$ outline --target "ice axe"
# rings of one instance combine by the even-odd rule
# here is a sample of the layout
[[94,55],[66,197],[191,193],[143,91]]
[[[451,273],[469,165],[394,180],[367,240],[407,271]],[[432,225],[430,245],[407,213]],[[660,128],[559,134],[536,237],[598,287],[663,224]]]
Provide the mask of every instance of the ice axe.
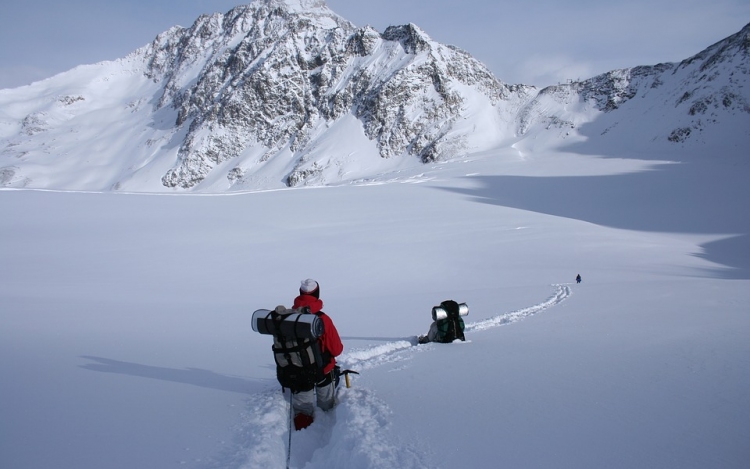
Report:
[[350,379],[349,375],[352,374],[359,374],[359,373],[353,370],[344,370],[339,373],[345,377],[346,388],[350,388],[351,386]]

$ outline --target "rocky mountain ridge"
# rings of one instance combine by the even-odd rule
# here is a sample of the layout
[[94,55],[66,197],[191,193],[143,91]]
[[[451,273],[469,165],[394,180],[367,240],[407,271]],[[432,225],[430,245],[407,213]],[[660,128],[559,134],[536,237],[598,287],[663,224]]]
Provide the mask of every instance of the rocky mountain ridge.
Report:
[[[266,161],[286,149],[294,154],[305,153],[315,128],[351,113],[361,122],[365,135],[376,143],[381,158],[413,155],[425,162],[445,157],[443,148],[456,149],[462,136],[452,138],[445,136],[460,116],[465,99],[456,89],[456,84],[473,87],[491,103],[514,97],[510,87],[501,83],[482,65],[465,52],[435,43],[415,25],[393,26],[381,34],[369,27],[357,28],[320,5],[308,10],[285,9],[286,4],[273,1],[238,7],[225,16],[202,17],[188,30],[174,31],[154,42],[147,53],[148,77],[166,79],[165,91],[160,100],[160,106],[171,105],[178,110],[177,126],[189,125],[189,132],[179,151],[179,164],[163,177],[164,186],[188,188],[198,184],[218,164],[237,157],[250,146],[261,145],[266,149],[259,161]],[[287,179],[291,186],[302,181],[310,172],[302,158]],[[195,57],[209,56],[200,70],[195,83],[185,81]],[[416,120],[407,115],[410,111],[423,114],[426,118]]]
[[[357,28],[316,0],[260,0],[222,14],[200,16],[190,28],[175,27],[157,36],[153,42],[118,61],[84,66],[27,87],[0,92],[0,182],[0,186],[109,190],[248,190],[273,186],[280,180],[287,186],[331,183],[397,167],[407,161],[430,163],[513,144],[542,134],[562,144],[596,136],[670,145],[710,144],[712,127],[737,125],[739,147],[750,139],[750,94],[748,90],[750,26],[679,64],[664,64],[617,70],[583,81],[551,86],[540,90],[533,86],[504,84],[466,51],[437,43],[414,24],[388,27],[382,34],[368,26]],[[81,166],[75,180],[56,180],[55,167]],[[637,114],[643,137],[636,138],[619,123]],[[653,120],[673,122],[667,132]]]

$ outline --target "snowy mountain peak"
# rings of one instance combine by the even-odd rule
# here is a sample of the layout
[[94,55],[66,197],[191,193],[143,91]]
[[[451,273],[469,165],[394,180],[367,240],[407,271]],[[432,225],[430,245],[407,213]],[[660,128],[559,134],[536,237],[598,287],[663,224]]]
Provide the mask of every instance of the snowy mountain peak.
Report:
[[383,39],[390,41],[397,41],[402,45],[407,54],[414,54],[431,50],[430,44],[432,41],[430,37],[416,25],[411,23],[406,25],[388,27],[383,34]]
[[[217,192],[260,189],[305,184],[318,185],[357,180],[427,162],[459,158],[472,153],[520,144],[527,150],[542,146],[579,145],[601,140],[609,146],[638,150],[649,145],[667,152],[674,145],[715,145],[739,149],[749,141],[748,27],[680,64],[664,64],[616,70],[587,80],[544,88],[504,84],[467,52],[436,42],[415,24],[392,26],[381,33],[368,26],[358,28],[332,11],[320,0],[259,0],[222,14],[202,15],[188,28],[174,27],[158,35],[152,43],[117,61],[80,67],[31,86],[0,93],[0,185],[11,187],[138,191],[191,190]],[[726,139],[720,130],[729,126],[736,129],[735,139]]]
[[[278,158],[297,160],[286,169],[288,185],[323,181],[326,168],[341,167],[337,155],[316,154],[316,134],[338,122],[342,124],[354,115],[362,124],[366,141],[340,146],[339,156],[351,154],[363,146],[385,158],[414,154],[424,161],[437,159],[450,152],[461,151],[466,135],[446,136],[447,132],[459,116],[465,98],[452,89],[454,82],[470,86],[494,103],[503,93],[499,82],[478,62],[467,54],[436,44],[415,25],[390,27],[381,35],[369,27],[357,28],[321,6],[314,22],[310,20],[310,10],[278,9],[279,2],[259,2],[243,9],[243,17],[252,17],[249,29],[215,25],[211,34],[201,34],[202,25],[183,32],[165,47],[156,42],[149,54],[156,57],[153,78],[166,69],[168,79],[159,106],[171,105],[178,110],[176,126],[189,126],[188,134],[178,152],[178,164],[161,179],[166,187],[190,188],[204,181],[217,165],[246,156],[250,164],[240,162],[226,173],[230,183],[243,182],[251,168]],[[177,67],[163,68],[161,63],[176,63]],[[432,114],[424,117],[424,108],[432,109]],[[230,25],[236,24],[240,15],[235,15]],[[189,46],[197,42],[205,45],[201,48]],[[412,96],[407,90],[422,92]],[[195,57],[203,59],[199,67]],[[398,102],[389,102],[396,95]]]
[[[715,151],[745,154],[745,149],[750,142],[750,63],[749,44],[750,24],[739,32],[709,47],[703,51],[679,63],[670,63],[614,70],[586,80],[545,88],[522,108],[517,119],[519,134],[533,133],[535,129],[557,129],[558,135],[568,136],[574,131],[588,138],[604,139],[624,150],[642,152],[646,141],[652,151],[667,152],[682,149],[686,144]],[[603,114],[590,115],[591,108]],[[586,133],[580,132],[585,125]]]
[[743,73],[747,74],[747,61],[750,54],[750,22],[744,28],[737,33],[709,47],[694,56],[683,61],[679,65],[680,68],[687,68],[695,64],[699,65],[699,72],[705,72],[713,67],[714,71],[723,63],[732,63],[736,61],[741,68]]
[[285,8],[289,11],[294,11],[302,13],[308,13],[314,10],[325,10],[330,11],[326,5],[324,0],[262,0],[271,7],[278,6]]

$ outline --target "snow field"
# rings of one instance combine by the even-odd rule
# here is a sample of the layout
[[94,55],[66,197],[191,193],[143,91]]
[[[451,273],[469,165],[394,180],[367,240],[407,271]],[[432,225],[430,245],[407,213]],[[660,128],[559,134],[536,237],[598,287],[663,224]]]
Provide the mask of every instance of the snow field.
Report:
[[[653,230],[640,205],[627,205],[607,191],[586,193],[600,177],[624,191],[628,178],[648,173],[649,162],[538,152],[517,161],[477,156],[463,162],[430,165],[413,174],[387,175],[371,184],[219,196],[172,196],[22,191],[0,191],[0,394],[0,467],[27,469],[40,467],[129,469],[285,467],[288,408],[276,382],[269,338],[252,332],[249,322],[253,310],[292,302],[301,279],[313,277],[320,281],[325,308],[335,322],[346,347],[340,363],[361,372],[342,393],[335,413],[318,415],[312,427],[292,435],[292,468],[477,467],[744,468],[748,459],[750,404],[747,396],[750,343],[748,268],[741,251],[704,249],[704,244],[748,231],[737,213],[744,202],[739,175],[720,177],[722,165],[706,173],[719,203],[682,205],[689,184],[669,185],[670,177],[692,166],[666,165],[659,175],[663,192],[647,218],[659,213],[673,232]],[[429,328],[431,307],[448,297],[469,304],[466,344],[412,346],[413,337]],[[549,204],[578,172],[581,200]],[[584,283],[572,283],[579,272]]]

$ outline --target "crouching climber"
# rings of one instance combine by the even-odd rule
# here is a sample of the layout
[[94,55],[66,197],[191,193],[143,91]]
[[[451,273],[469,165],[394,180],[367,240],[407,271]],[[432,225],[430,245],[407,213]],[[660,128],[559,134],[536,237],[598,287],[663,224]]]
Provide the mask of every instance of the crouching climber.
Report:
[[427,334],[418,337],[418,344],[424,344],[430,342],[450,343],[457,339],[465,342],[465,337],[464,333],[465,325],[462,316],[468,315],[469,309],[465,303],[460,304],[452,300],[447,300],[442,302],[439,306],[433,307],[432,312],[433,321]]

